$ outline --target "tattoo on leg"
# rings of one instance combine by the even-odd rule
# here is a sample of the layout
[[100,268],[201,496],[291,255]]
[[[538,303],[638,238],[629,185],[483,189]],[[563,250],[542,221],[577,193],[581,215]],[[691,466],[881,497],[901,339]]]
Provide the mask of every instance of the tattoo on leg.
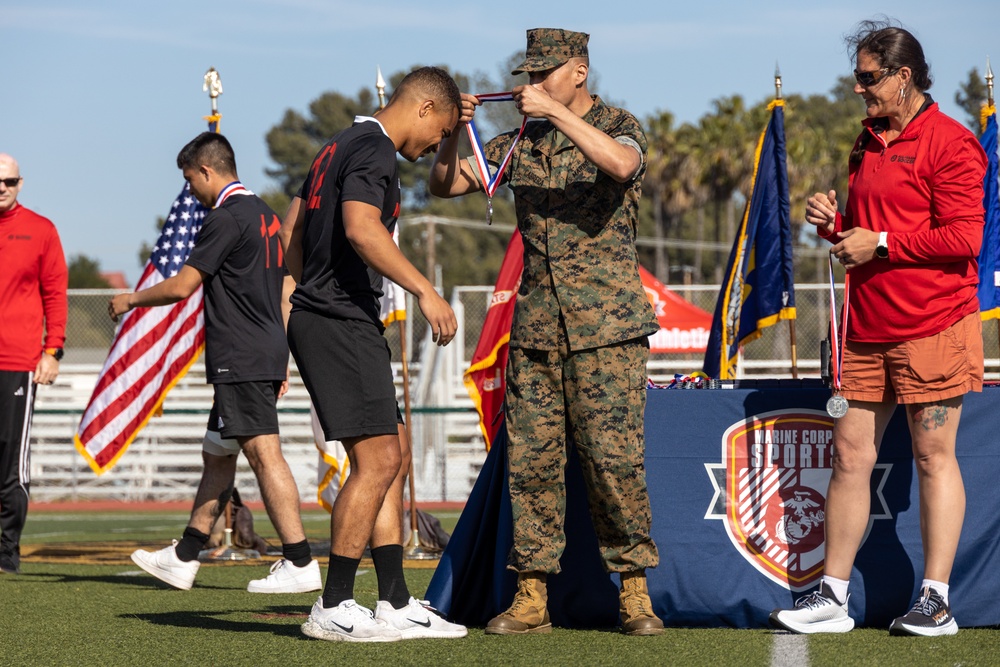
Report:
[[940,405],[930,405],[921,407],[914,411],[912,417],[914,424],[919,424],[926,431],[930,431],[944,426],[947,420],[948,412],[947,407]]

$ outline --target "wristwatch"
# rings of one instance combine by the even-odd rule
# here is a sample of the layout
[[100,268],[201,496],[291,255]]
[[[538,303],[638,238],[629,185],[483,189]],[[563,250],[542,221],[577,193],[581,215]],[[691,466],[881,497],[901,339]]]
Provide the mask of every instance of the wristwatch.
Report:
[[61,361],[64,355],[64,351],[63,348],[45,348],[44,352],[54,357],[56,361]]
[[878,242],[875,251],[876,257],[884,259],[888,258],[889,254],[887,243],[887,231],[883,231],[879,233]]

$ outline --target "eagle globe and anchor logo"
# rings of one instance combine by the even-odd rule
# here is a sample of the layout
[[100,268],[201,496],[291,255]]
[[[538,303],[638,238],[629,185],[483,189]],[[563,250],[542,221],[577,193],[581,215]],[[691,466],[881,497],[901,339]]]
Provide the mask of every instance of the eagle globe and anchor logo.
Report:
[[[705,465],[716,491],[704,519],[722,520],[731,543],[756,570],[777,584],[795,593],[815,587],[822,574],[825,552],[825,516],[826,494],[832,470],[833,441],[832,437],[833,419],[822,410],[790,409],[763,413],[732,424],[722,436],[722,463]],[[893,464],[876,464],[872,479],[872,509],[865,540],[874,520],[892,518],[882,491]]]

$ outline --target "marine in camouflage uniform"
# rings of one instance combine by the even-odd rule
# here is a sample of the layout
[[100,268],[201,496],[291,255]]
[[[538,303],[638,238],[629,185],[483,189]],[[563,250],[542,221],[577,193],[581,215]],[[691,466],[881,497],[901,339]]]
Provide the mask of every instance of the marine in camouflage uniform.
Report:
[[[514,522],[514,543],[507,566],[519,573],[519,588],[511,608],[490,622],[487,634],[517,634],[549,631],[545,575],[559,572],[564,546],[566,440],[569,435],[579,454],[591,513],[606,570],[622,573],[622,622],[628,634],[660,634],[664,625],[652,613],[643,571],[658,564],[658,554],[651,536],[651,514],[645,478],[643,423],[649,336],[660,328],[640,282],[635,242],[642,174],[645,170],[646,138],[635,116],[586,93],[588,34],[554,29],[529,29],[526,59],[513,73],[531,72],[531,85],[513,89],[521,113],[541,119],[527,124],[503,177],[514,194],[518,225],[524,244],[524,266],[512,326],[507,374],[508,475]],[[480,189],[474,165],[457,162],[455,141],[444,142],[431,174],[431,193],[454,197]],[[484,147],[486,160],[500,164],[519,134],[515,131],[498,136]],[[599,155],[615,169],[603,169],[589,156]]]
[[[518,224],[524,243],[524,266],[512,327],[506,389],[510,494],[513,506],[515,539],[508,566],[515,570],[557,573],[564,543],[566,436],[570,436],[580,455],[592,516],[607,570],[619,572],[655,567],[659,560],[650,533],[651,516],[645,480],[643,422],[649,335],[660,328],[640,282],[634,239],[644,163],[630,181],[621,184],[602,172],[549,121],[529,122],[507,169],[508,184],[514,193]],[[646,138],[638,122],[628,111],[607,106],[596,96],[584,120],[645,156]],[[487,160],[499,164],[517,133],[501,135],[484,146]]]

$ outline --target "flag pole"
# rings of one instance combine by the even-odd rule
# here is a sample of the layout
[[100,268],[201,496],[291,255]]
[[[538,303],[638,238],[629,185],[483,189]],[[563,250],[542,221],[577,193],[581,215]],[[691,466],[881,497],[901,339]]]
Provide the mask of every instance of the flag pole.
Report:
[[408,475],[409,505],[411,534],[409,543],[404,550],[404,557],[408,559],[428,559],[437,558],[438,556],[427,551],[421,546],[419,535],[418,515],[416,505],[414,473],[414,452],[410,435],[411,423],[411,408],[409,374],[408,368],[406,338],[406,318],[396,320],[399,327],[401,357],[401,364],[403,380],[404,412],[406,425],[404,431],[410,453]]
[[986,76],[985,76],[988,94],[988,104],[991,108],[995,105],[994,100],[994,76],[991,68],[989,56],[987,56]]
[[[797,348],[797,341],[795,319],[793,318],[787,320],[789,326],[791,365],[792,379],[798,379]],[[775,91],[775,100],[782,100],[782,80],[780,71],[777,61],[776,63],[774,79]]]
[[[225,523],[223,544],[214,549],[202,551],[199,555],[199,561],[218,560],[236,560],[259,559],[261,554],[255,550],[234,549],[232,538],[235,509],[231,496],[224,507],[223,514]],[[209,132],[218,133],[221,117],[218,108],[217,97],[223,93],[223,89],[220,75],[214,67],[210,67],[206,72],[203,78],[203,91],[208,93],[211,103],[211,114],[202,118],[208,122]]]
[[218,72],[214,67],[210,67],[206,72],[203,79],[203,92],[208,92],[211,102],[211,115],[203,117],[209,124],[209,132],[218,133],[221,117],[222,117],[218,110],[217,97],[223,93],[223,89],[220,76]]
[[[414,469],[414,452],[410,435],[411,423],[411,407],[409,373],[407,356],[406,333],[406,318],[396,319],[399,330],[403,384],[405,431],[410,456],[407,476],[408,482],[411,537],[409,543],[404,549],[404,557],[408,559],[430,559],[438,557],[422,548],[419,537],[419,528],[415,492]],[[379,111],[385,108],[385,82],[380,67],[377,66],[376,86],[379,102]]]
[[385,86],[386,85],[379,66],[377,65],[376,87],[379,101],[379,111],[385,108]]
[[[991,108],[995,114],[994,84],[994,76],[992,70],[989,56],[987,56],[985,79],[987,87],[987,104],[982,113],[981,120],[981,132],[985,132],[988,115]],[[996,318],[998,342],[1000,342],[1000,318]]]

